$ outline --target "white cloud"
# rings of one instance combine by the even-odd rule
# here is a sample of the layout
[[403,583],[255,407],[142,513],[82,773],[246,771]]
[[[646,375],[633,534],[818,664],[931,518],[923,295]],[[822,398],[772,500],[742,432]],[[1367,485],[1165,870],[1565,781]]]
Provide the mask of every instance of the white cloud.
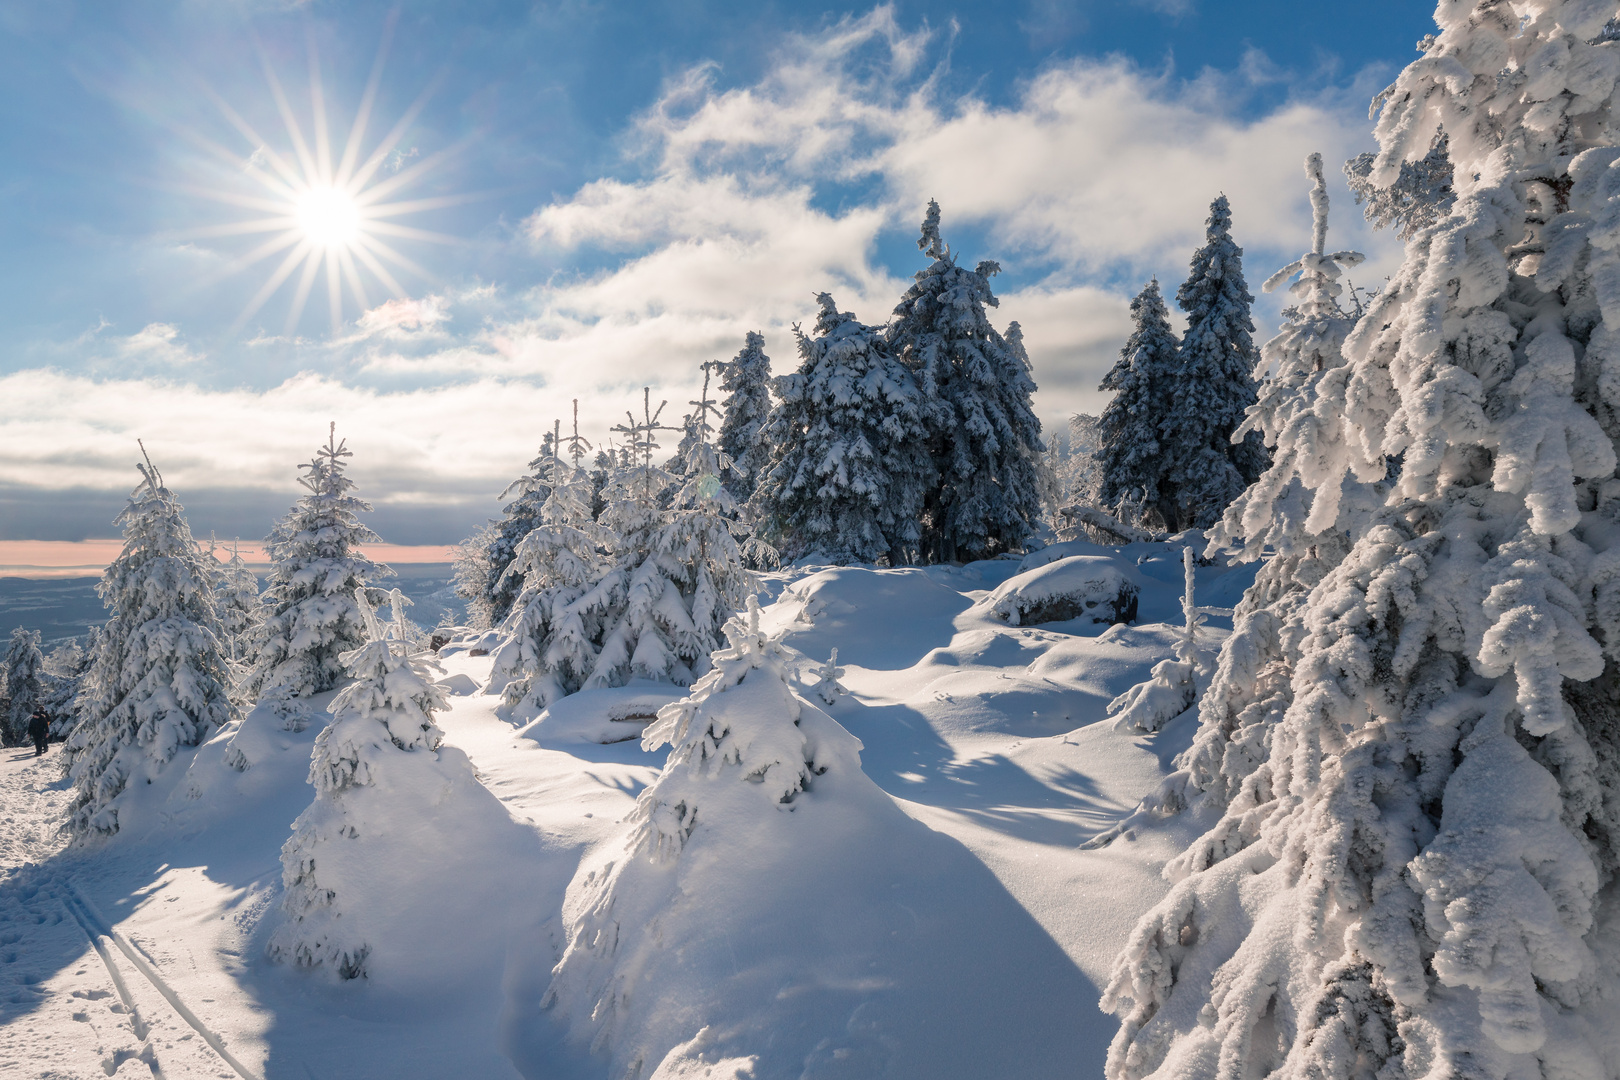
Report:
[[147,325],[134,334],[114,341],[117,356],[128,361],[181,366],[195,363],[204,357],[194,352],[180,340],[179,328],[167,323],[155,322]]

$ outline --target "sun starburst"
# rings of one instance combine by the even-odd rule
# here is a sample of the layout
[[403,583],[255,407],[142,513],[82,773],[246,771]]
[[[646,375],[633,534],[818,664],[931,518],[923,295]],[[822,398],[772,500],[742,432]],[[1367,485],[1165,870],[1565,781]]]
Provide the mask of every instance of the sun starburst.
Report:
[[220,278],[265,265],[274,266],[232,325],[232,334],[243,328],[276,294],[292,283],[285,332],[294,335],[318,279],[324,286],[334,334],[342,329],[346,296],[363,311],[373,306],[369,288],[379,287],[401,300],[409,296],[394,274],[401,271],[428,280],[433,276],[391,243],[400,239],[457,245],[457,238],[401,223],[403,217],[468,201],[475,196],[453,195],[406,199],[399,198],[460,147],[455,145],[404,166],[408,156],[396,149],[430,97],[427,91],[364,153],[387,50],[385,38],[347,135],[335,155],[317,53],[310,47],[309,125],[306,132],[268,59],[262,61],[266,81],[285,133],[281,145],[263,137],[236,109],[210,91],[220,110],[249,148],[246,155],[194,133],[187,134],[230,170],[234,183],[180,186],[189,193],[255,213],[252,217],[179,233],[189,240],[270,234],[262,242],[228,260],[219,271]]

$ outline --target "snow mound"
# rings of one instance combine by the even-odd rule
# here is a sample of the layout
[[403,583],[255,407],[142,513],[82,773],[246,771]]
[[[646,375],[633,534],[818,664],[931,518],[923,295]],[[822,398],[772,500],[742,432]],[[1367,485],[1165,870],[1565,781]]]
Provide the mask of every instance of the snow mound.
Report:
[[584,690],[561,699],[542,711],[536,719],[520,730],[521,736],[544,745],[610,744],[639,739],[662,707],[684,696],[686,690],[666,683],[637,680],[623,687]]
[[1013,626],[1080,620],[1105,625],[1135,621],[1141,585],[1135,570],[1117,558],[1097,555],[1073,555],[1023,572],[1007,580],[976,605]]
[[809,657],[824,659],[835,647],[850,663],[869,669],[891,670],[909,667],[933,648],[949,645],[954,617],[968,608],[972,602],[922,569],[871,569],[859,567],[837,567],[819,571],[788,587],[765,618],[767,629],[781,633],[783,642]]
[[437,681],[437,685],[443,689],[447,694],[457,696],[465,696],[477,693],[480,685],[465,673],[458,673]]
[[793,689],[789,670],[798,658],[760,633],[756,608],[751,628],[727,625],[733,647],[715,654],[715,667],[684,700],[663,710],[645,745],[671,741],[671,757],[657,780],[643,792],[621,841],[582,865],[563,908],[570,941],[545,1001],[578,1041],[610,1057],[613,1077],[749,1076],[755,1080],[900,1075],[955,1077],[1064,1075],[1084,1052],[1084,1036],[1073,1020],[1094,993],[1071,960],[978,860],[955,841],[909,818],[860,768],[861,742]]

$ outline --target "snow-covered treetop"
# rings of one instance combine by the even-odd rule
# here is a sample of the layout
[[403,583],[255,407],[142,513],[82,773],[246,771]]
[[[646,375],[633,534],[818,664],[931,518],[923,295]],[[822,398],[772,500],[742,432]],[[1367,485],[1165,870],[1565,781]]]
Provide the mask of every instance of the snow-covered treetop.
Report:
[[1290,292],[1299,299],[1299,310],[1304,319],[1343,316],[1338,300],[1344,289],[1337,281],[1343,270],[1359,265],[1365,258],[1360,252],[1345,250],[1326,253],[1325,249],[1328,226],[1329,199],[1323,169],[1323,159],[1319,153],[1312,153],[1306,158],[1305,171],[1312,184],[1310,196],[1313,213],[1312,249],[1271,276],[1262,287],[1265,292],[1273,291],[1296,274],[1299,279],[1290,286]]
[[371,772],[377,763],[376,753],[389,745],[401,751],[436,750],[443,738],[431,717],[449,706],[446,691],[434,681],[431,657],[413,640],[403,612],[409,602],[396,587],[385,594],[391,611],[388,620],[379,619],[363,586],[353,592],[355,606],[364,624],[365,642],[340,657],[352,680],[335,696],[329,708],[335,720],[320,736],[311,762],[310,781],[320,794],[329,794],[353,786],[373,783]]
[[664,706],[643,734],[642,747],[650,751],[669,744],[671,750],[659,778],[644,791],[630,820],[636,823],[633,847],[655,859],[671,857],[681,850],[699,819],[726,816],[704,812],[700,805],[708,800],[737,813],[736,800],[706,789],[716,781],[745,782],[751,810],[761,804],[783,808],[809,787],[817,771],[813,747],[797,725],[803,705],[788,683],[789,653],[779,641],[760,630],[758,597],[749,595],[745,613],[730,618],[723,627],[728,644],[712,654],[712,667],[681,701]]
[[1374,131],[1380,145],[1367,178],[1382,188],[1399,182],[1402,164],[1426,157],[1443,131],[1456,167],[1455,186],[1461,195],[1480,185],[1493,186],[1504,172],[1538,168],[1542,162],[1612,140],[1583,118],[1597,118],[1613,92],[1620,58],[1601,37],[1616,8],[1604,0],[1449,0],[1435,9],[1440,33],[1428,41],[1424,57],[1407,66],[1373,103],[1379,117]]

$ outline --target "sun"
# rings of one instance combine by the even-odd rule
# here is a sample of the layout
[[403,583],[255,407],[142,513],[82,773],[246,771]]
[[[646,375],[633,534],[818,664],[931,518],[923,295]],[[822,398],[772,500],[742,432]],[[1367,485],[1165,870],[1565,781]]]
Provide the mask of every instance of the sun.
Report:
[[234,149],[190,131],[185,134],[224,167],[218,184],[178,184],[183,191],[255,213],[242,219],[174,234],[188,240],[269,234],[263,241],[225,261],[214,276],[216,280],[260,266],[273,267],[230,328],[239,332],[275,295],[290,288],[285,333],[295,335],[317,281],[323,285],[334,335],[341,331],[346,307],[351,301],[362,312],[372,307],[374,289],[399,299],[410,298],[395,273],[431,280],[432,275],[390,243],[399,239],[459,245],[455,237],[402,224],[399,218],[468,201],[479,196],[455,195],[408,199],[400,197],[461,148],[459,144],[421,158],[400,146],[427,100],[425,93],[367,150],[367,139],[386,53],[384,41],[345,139],[336,146],[330,128],[318,58],[310,53],[309,125],[300,122],[274,69],[264,60],[265,79],[284,131],[281,140],[266,139],[223,99],[213,94],[215,103],[243,141],[244,149]]
[[362,216],[358,205],[349,193],[333,186],[310,187],[297,196],[294,215],[307,243],[324,250],[329,248],[346,249],[357,243],[362,231]]

